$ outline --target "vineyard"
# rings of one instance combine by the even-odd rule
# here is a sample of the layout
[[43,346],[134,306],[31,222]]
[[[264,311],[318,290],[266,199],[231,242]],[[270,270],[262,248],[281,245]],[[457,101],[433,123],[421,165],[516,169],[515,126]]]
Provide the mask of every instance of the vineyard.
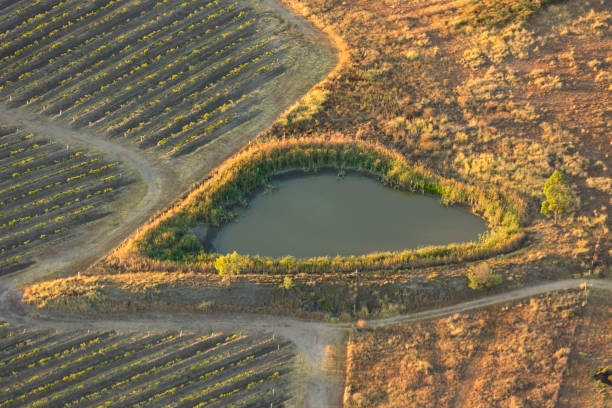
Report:
[[129,177],[123,176],[118,162],[105,162],[99,157],[52,142],[45,138],[10,127],[0,127],[0,274],[12,272],[27,266],[33,262],[32,258],[51,242],[70,233],[77,226],[101,218],[107,214],[106,205],[117,198],[117,194],[130,182]]
[[5,323],[0,323],[0,383],[1,407],[31,407],[54,406],[76,407],[121,406],[144,407],[157,406],[180,407],[228,407],[279,406],[289,398],[287,384],[294,352],[290,343],[269,336],[257,335],[213,333],[205,334],[190,332],[139,332],[93,331],[62,332],[46,329],[32,330],[12,327]]
[[86,2],[75,0],[36,1],[22,0],[15,2],[0,2],[0,97],[11,107],[27,106],[31,111],[61,120],[76,128],[90,127],[117,138],[126,139],[144,149],[153,149],[165,156],[177,156],[194,151],[257,116],[261,112],[255,107],[262,99],[262,88],[285,70],[283,63],[288,48],[277,36],[284,29],[281,20],[268,13],[261,13],[241,3],[227,0],[169,2],[158,0],[98,0]]

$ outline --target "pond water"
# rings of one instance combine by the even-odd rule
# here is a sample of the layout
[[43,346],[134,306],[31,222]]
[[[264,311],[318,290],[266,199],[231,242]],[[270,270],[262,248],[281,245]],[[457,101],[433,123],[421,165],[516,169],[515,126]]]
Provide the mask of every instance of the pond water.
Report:
[[445,207],[440,204],[439,197],[399,191],[386,187],[373,178],[351,173],[342,178],[328,172],[313,174],[304,174],[273,179],[272,184],[278,188],[255,195],[248,208],[239,210],[239,216],[232,222],[222,227],[211,242],[218,253],[228,253],[235,250],[239,253],[275,257],[290,255],[300,258],[320,256],[357,255],[380,251],[394,251],[432,245],[471,241],[477,239],[479,234],[486,231],[486,223],[463,208]]

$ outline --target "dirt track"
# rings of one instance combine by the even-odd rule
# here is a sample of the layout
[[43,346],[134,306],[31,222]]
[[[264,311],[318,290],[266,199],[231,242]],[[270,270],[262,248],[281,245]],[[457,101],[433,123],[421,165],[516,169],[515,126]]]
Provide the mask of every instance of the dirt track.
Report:
[[[95,319],[59,313],[42,312],[36,315],[26,314],[23,310],[10,307],[9,297],[5,291],[0,304],[0,315],[14,324],[30,327],[53,328],[68,330],[88,328],[105,330],[109,329],[124,330],[173,330],[188,329],[210,331],[218,331],[269,332],[289,339],[296,345],[302,356],[300,378],[304,385],[303,395],[305,399],[302,406],[311,407],[325,407],[340,406],[343,388],[342,376],[328,370],[327,353],[327,345],[337,346],[343,343],[348,330],[352,328],[352,324],[343,323],[337,324],[306,321],[283,317],[241,313],[208,315],[151,313],[114,315],[104,316]],[[438,318],[487,306],[519,300],[552,291],[577,288],[584,284],[600,289],[612,291],[612,280],[567,279],[519,289],[445,307],[383,319],[374,319],[366,322],[366,327],[371,328]]]
[[[137,186],[129,194],[129,203],[123,205],[109,217],[85,231],[81,227],[79,232],[88,235],[86,240],[80,239],[78,244],[79,250],[74,252],[71,245],[66,251],[57,250],[54,255],[45,257],[43,266],[39,263],[21,273],[3,279],[2,285],[7,286],[6,280],[16,281],[9,285],[13,287],[22,282],[28,282],[49,275],[49,270],[59,275],[85,269],[90,265],[98,261],[142,224],[153,213],[169,203],[168,197],[175,193],[169,172],[157,165],[151,163],[136,151],[128,149],[118,144],[106,140],[99,136],[90,135],[82,130],[75,131],[62,124],[19,109],[10,109],[4,104],[0,102],[0,121],[6,125],[17,126],[27,131],[49,138],[56,143],[64,144],[73,148],[83,148],[90,152],[101,154],[108,160],[120,162],[137,180]],[[139,190],[145,190],[145,194],[138,194]],[[73,246],[75,242],[68,242]]]
[[489,296],[474,300],[461,303],[446,307],[428,310],[421,312],[374,320],[368,322],[368,327],[378,327],[400,323],[408,323],[421,320],[425,320],[438,318],[479,308],[518,300],[557,290],[563,290],[577,288],[584,284],[600,289],[612,291],[612,280],[578,279],[566,279],[524,288]]

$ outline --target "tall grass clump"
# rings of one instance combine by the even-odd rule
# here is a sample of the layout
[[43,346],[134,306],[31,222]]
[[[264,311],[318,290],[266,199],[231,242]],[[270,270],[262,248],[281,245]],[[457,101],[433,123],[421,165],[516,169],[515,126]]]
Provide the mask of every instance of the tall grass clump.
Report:
[[192,231],[193,226],[204,223],[217,227],[232,220],[238,207],[246,205],[249,196],[268,185],[272,176],[288,170],[316,171],[325,168],[352,170],[378,177],[382,183],[392,188],[439,195],[444,204],[463,204],[471,207],[475,213],[487,220],[490,229],[475,242],[428,247],[398,252],[389,252],[347,257],[320,257],[308,259],[282,258],[268,258],[256,256],[244,256],[242,273],[287,273],[308,272],[369,270],[421,266],[484,258],[494,254],[516,248],[522,240],[521,221],[524,205],[522,200],[491,189],[486,190],[441,177],[424,168],[412,166],[399,154],[376,144],[348,139],[327,139],[317,138],[261,142],[240,153],[220,167],[213,177],[190,193],[184,200],[153,221],[124,245],[123,251],[161,261],[173,261],[213,265],[219,255],[204,252]]

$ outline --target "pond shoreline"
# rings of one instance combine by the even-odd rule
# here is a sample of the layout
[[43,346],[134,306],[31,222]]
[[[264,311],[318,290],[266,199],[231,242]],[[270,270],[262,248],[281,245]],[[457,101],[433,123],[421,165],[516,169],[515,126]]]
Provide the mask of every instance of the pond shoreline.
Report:
[[[470,242],[478,240],[479,236],[487,231],[486,222],[462,206],[444,206],[437,195],[397,188],[383,184],[382,177],[355,169],[339,169],[332,167],[323,167],[316,170],[288,169],[270,176],[267,186],[255,189],[244,195],[242,203],[231,208],[239,216],[217,227],[202,223],[190,228],[207,253],[228,253],[235,250],[244,255],[259,255],[276,257],[291,256],[301,259],[324,256],[357,256],[374,252],[398,251],[459,242]],[[383,211],[372,211],[380,205]],[[343,181],[347,183],[335,185],[335,181]],[[271,206],[275,207],[271,213],[266,212]]]
[[[382,180],[385,185],[394,189],[422,193],[427,192],[440,197],[443,204],[468,206],[472,212],[485,220],[490,229],[475,241],[426,246],[415,249],[384,250],[347,256],[318,256],[309,258],[244,256],[244,271],[251,273],[320,273],[330,271],[377,270],[459,263],[481,259],[515,250],[524,243],[526,236],[520,225],[527,219],[525,200],[511,192],[483,189],[477,186],[446,178],[427,169],[410,163],[398,153],[373,143],[339,137],[323,138],[277,140],[255,144],[222,165],[214,175],[180,202],[139,231],[126,246],[126,251],[136,250],[139,255],[148,258],[212,267],[221,254],[205,252],[192,229],[202,223],[217,226],[226,224],[237,216],[236,209],[246,205],[248,196],[266,188],[273,176],[311,175],[313,170],[323,171],[327,168],[353,170],[372,179]],[[209,233],[207,228],[199,227],[201,238]],[[309,216],[317,216],[314,210]],[[294,229],[290,234],[300,233]]]

